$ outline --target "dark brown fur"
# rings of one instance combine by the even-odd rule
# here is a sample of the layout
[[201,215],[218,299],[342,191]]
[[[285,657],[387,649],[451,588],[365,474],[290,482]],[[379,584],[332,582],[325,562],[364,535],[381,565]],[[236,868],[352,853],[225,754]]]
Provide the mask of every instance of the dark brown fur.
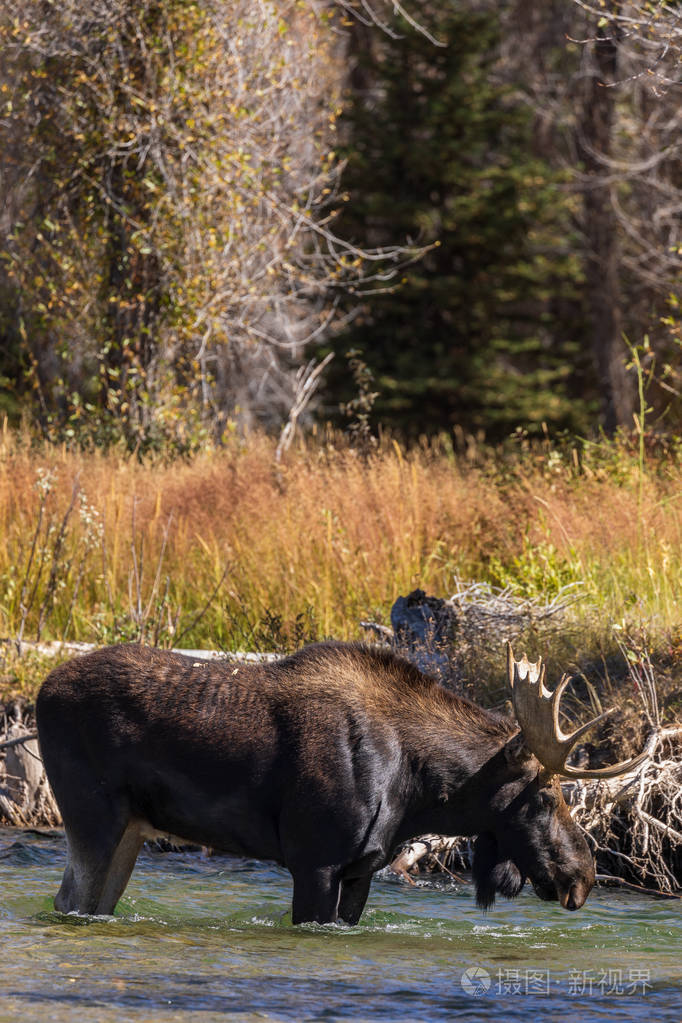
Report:
[[70,857],[55,905],[61,910],[109,914],[126,885],[142,840],[157,831],[224,850],[278,861],[288,867],[294,878],[293,920],[357,922],[367,897],[372,872],[387,864],[396,844],[424,831],[483,835],[476,879],[481,905],[491,904],[495,891],[515,895],[528,875],[542,896],[558,898],[571,909],[582,903],[593,881],[592,861],[553,780],[543,778],[539,763],[524,749],[516,724],[453,695],[392,651],[354,644],[316,644],[271,665],[210,662],[134,645],[110,647],[70,661],[49,674],[37,701],[38,728],[46,769],[64,819]]

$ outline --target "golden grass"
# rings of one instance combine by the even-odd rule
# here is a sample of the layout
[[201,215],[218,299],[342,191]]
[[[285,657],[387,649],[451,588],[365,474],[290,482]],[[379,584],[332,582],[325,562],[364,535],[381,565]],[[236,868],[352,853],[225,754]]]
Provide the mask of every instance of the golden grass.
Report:
[[[160,643],[232,648],[326,636],[347,638],[359,635],[359,620],[369,616],[386,619],[394,599],[416,587],[447,597],[457,576],[513,585],[524,595],[551,594],[567,582],[580,581],[604,620],[635,614],[661,632],[679,630],[682,569],[682,467],[673,456],[659,456],[642,466],[625,446],[605,446],[578,465],[574,455],[546,448],[476,467],[456,458],[443,445],[425,445],[409,453],[388,441],[367,462],[340,443],[311,442],[291,451],[282,465],[275,465],[273,443],[262,435],[173,464],[142,464],[127,456],[35,446],[5,429],[0,443],[0,635],[106,641],[142,637]],[[76,483],[79,495],[67,516]]]

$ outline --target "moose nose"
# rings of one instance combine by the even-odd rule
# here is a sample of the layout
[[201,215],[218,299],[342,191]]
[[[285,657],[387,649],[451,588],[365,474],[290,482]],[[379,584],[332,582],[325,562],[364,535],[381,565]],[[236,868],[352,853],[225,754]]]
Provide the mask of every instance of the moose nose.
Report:
[[560,902],[563,908],[572,911],[580,909],[586,900],[587,893],[581,885],[577,884],[573,884],[566,890],[560,893]]

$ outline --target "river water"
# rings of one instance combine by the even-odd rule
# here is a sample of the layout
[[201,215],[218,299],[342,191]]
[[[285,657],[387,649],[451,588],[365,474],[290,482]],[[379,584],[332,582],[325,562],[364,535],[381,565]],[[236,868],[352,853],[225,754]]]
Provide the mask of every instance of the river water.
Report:
[[64,864],[64,836],[0,829],[0,1022],[11,1021],[159,1021],[351,1020],[368,1021],[435,1020],[652,1021],[682,1020],[682,904],[609,889],[595,890],[582,910],[572,914],[537,899],[529,888],[514,902],[501,901],[487,916],[476,908],[470,885],[410,885],[382,874],[375,881],[359,927],[290,925],[291,881],[286,871],[272,865],[230,857],[204,857],[198,853],[142,853],[115,918],[81,918],[56,915],[52,902]]

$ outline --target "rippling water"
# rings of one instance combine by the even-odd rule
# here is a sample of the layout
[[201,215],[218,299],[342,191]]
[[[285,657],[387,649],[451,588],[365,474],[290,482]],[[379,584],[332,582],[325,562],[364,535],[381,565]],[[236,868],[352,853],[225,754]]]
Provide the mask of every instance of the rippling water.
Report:
[[104,1023],[128,1020],[309,1020],[575,1020],[680,1020],[682,1016],[682,904],[609,890],[594,891],[583,910],[572,914],[538,900],[529,889],[513,902],[501,901],[487,916],[475,908],[471,887],[410,886],[391,878],[377,877],[360,926],[290,926],[291,881],[287,872],[271,865],[228,857],[203,858],[197,854],[142,853],[115,918],[60,917],[51,903],[64,865],[64,837],[0,829],[0,1021],[95,1019]]

